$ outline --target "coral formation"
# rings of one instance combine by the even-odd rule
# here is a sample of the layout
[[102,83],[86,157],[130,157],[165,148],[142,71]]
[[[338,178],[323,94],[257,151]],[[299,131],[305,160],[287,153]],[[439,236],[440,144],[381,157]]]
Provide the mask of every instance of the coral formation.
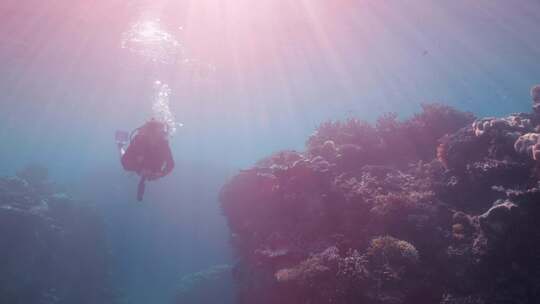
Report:
[[514,147],[517,153],[527,156],[533,159],[533,160],[540,161],[540,144],[539,142],[540,134],[536,133],[527,133],[521,136],[515,141]]
[[220,200],[232,233],[232,242],[240,259],[234,270],[239,303],[285,304],[352,303],[534,303],[540,296],[540,231],[534,224],[540,213],[540,190],[536,162],[538,155],[536,130],[540,121],[537,114],[519,113],[503,118],[475,119],[472,115],[439,105],[423,106],[423,112],[406,121],[398,121],[394,115],[383,116],[374,126],[358,120],[325,123],[308,139],[306,152],[285,151],[275,154],[233,177],[222,189]]
[[113,296],[108,285],[108,253],[106,248],[102,222],[92,208],[76,202],[65,194],[58,192],[56,188],[47,178],[47,169],[34,165],[19,172],[18,176],[0,178],[0,230],[4,232],[0,237],[2,248],[0,255],[1,266],[0,281],[0,303],[85,303],[89,304],[100,303],[110,303]]

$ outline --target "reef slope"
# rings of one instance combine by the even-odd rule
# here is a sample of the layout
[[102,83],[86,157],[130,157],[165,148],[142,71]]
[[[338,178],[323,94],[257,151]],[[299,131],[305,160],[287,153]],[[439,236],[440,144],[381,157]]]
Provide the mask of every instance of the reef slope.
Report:
[[2,250],[0,252],[0,303],[21,304],[35,303],[43,304],[82,303],[80,304],[112,303],[113,297],[109,284],[109,255],[107,250],[103,223],[94,208],[76,201],[58,190],[47,178],[47,170],[38,166],[30,166],[14,177],[0,177],[0,242]]
[[[374,126],[358,120],[325,123],[308,139],[305,152],[285,151],[279,152],[234,176],[222,189],[220,200],[232,234],[231,240],[240,260],[233,271],[238,287],[238,299],[241,304],[359,303],[535,303],[540,296],[540,230],[537,223],[540,215],[540,193],[538,165],[540,158],[539,131],[540,117],[536,111],[540,100],[536,98],[532,113],[517,113],[504,118],[477,119],[472,115],[438,104],[425,105],[422,112],[405,121],[398,121],[394,115],[385,115]],[[540,89],[532,90],[534,96]]]

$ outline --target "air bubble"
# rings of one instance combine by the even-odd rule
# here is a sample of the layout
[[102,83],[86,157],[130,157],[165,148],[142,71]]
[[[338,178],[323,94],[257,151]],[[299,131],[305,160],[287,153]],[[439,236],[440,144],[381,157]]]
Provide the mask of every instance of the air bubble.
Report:
[[168,85],[158,80],[154,82],[154,95],[152,109],[153,113],[153,117],[157,120],[167,125],[169,131],[169,135],[172,136],[176,133],[177,129],[181,124],[177,123],[175,117],[170,108],[170,95],[172,91]]
[[182,55],[183,49],[179,41],[172,35],[163,29],[159,19],[153,20],[142,20],[132,25],[129,30],[124,33],[122,38],[121,45],[124,48],[136,54],[143,56],[153,62],[168,63],[173,63],[178,57]]

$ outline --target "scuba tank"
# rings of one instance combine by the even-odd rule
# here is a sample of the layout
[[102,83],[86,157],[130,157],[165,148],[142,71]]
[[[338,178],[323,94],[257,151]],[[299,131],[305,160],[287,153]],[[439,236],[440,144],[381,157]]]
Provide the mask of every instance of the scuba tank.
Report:
[[[169,131],[167,124],[151,119],[142,126],[133,130],[131,133],[124,131],[116,131],[115,138],[118,145],[123,152],[123,146],[127,145],[138,144],[134,142],[140,142],[139,139],[144,142],[145,148],[143,154],[148,152],[148,149],[151,148],[157,144],[164,144],[159,140],[163,134],[165,138]],[[121,159],[125,170],[137,172],[140,177],[137,189],[137,200],[142,202],[145,190],[145,184],[147,180],[152,180],[142,170],[137,164],[127,165],[123,163],[124,158],[122,157]],[[139,154],[141,149],[137,149]],[[129,146],[126,150],[129,150]],[[121,151],[122,156],[124,155]]]

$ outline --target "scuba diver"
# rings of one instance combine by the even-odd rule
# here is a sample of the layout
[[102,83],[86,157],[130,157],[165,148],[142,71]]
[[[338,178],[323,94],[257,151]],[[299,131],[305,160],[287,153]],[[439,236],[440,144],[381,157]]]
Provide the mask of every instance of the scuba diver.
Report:
[[169,174],[173,169],[175,165],[170,148],[168,138],[168,130],[165,124],[152,118],[142,126],[134,130],[129,138],[129,144],[126,150],[124,146],[128,139],[127,133],[119,131],[116,135],[118,146],[120,150],[121,160],[121,164],[125,170],[137,173],[140,177],[140,181],[138,185],[137,197],[138,201],[142,201],[145,189],[145,182],[155,180]]

